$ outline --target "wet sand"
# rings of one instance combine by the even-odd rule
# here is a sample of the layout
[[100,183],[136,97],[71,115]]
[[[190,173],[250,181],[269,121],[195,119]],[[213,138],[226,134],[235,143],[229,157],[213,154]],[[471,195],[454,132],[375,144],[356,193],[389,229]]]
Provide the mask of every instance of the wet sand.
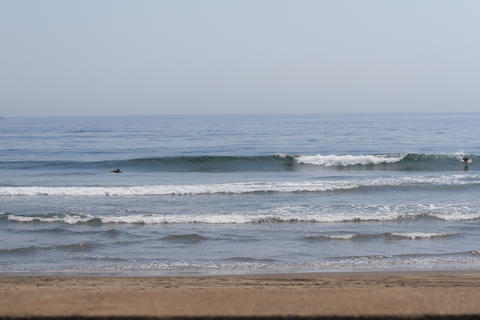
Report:
[[145,316],[162,317],[203,316],[388,316],[412,317],[430,315],[480,315],[480,271],[470,272],[350,273],[330,274],[310,274],[192,277],[0,277],[0,317],[91,316]]

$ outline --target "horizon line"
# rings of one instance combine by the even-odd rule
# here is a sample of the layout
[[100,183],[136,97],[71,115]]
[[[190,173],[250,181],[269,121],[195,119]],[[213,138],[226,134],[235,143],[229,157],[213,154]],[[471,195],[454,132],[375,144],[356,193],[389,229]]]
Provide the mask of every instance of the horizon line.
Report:
[[257,116],[280,115],[344,115],[383,114],[387,115],[388,114],[475,114],[480,113],[480,111],[441,111],[435,112],[413,111],[358,111],[354,112],[276,112],[254,113],[156,113],[134,114],[48,114],[42,115],[38,114],[22,115],[10,115],[0,114],[0,120],[5,120],[8,118],[28,118],[33,117],[37,118],[58,117],[137,117],[162,116]]

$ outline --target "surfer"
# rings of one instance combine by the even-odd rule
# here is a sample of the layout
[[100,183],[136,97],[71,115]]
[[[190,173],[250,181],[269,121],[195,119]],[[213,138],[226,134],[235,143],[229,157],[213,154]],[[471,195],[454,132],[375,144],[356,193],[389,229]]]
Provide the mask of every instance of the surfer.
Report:
[[464,163],[464,170],[467,171],[469,170],[469,163],[471,163],[471,159],[469,157],[465,156],[462,159],[462,160]]
[[109,171],[112,173],[122,173],[122,171],[118,168],[115,170]]

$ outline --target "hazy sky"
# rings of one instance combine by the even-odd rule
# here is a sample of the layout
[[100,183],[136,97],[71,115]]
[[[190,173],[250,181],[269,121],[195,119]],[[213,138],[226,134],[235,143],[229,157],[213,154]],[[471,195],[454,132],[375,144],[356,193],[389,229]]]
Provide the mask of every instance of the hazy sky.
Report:
[[0,0],[0,115],[81,115],[110,114],[324,112],[429,111],[480,111],[480,1],[404,0],[352,1],[290,0],[186,1],[54,0]]

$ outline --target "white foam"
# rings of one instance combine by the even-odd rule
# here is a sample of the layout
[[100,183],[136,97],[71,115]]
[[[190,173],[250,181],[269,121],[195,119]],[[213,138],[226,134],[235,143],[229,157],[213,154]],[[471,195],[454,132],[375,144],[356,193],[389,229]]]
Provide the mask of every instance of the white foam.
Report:
[[430,213],[429,215],[442,220],[449,221],[460,221],[475,220],[480,219],[480,212],[452,212],[450,213]]
[[[76,213],[37,215],[33,216],[2,213],[2,216],[11,221],[26,222],[56,222],[72,224],[91,222],[108,223],[143,224],[190,223],[223,224],[270,223],[303,222],[323,223],[336,222],[390,221],[404,219],[414,219],[420,217],[433,217],[437,219],[452,221],[459,221],[480,219],[480,204],[476,202],[470,203],[459,203],[429,204],[370,204],[366,205],[352,204],[347,204],[331,206],[282,206],[273,208],[242,212],[198,212],[200,211],[178,213],[174,212],[134,213],[127,214],[123,212],[106,215],[94,215],[90,213]],[[349,237],[352,235],[338,234],[343,237]]]
[[94,218],[94,216],[90,215],[77,215],[73,214],[59,215],[43,217],[39,216],[26,216],[9,214],[7,220],[11,221],[24,222],[51,222],[49,223],[60,222],[70,224],[84,223]]
[[246,272],[253,273],[288,273],[311,272],[360,271],[399,270],[397,271],[443,269],[454,266],[456,270],[478,268],[480,261],[478,257],[473,256],[427,256],[370,256],[348,257],[330,260],[319,260],[308,262],[253,262],[249,261],[241,262],[199,261],[191,261],[179,260],[168,262],[155,261],[144,263],[126,263],[107,266],[79,266],[69,270],[61,270],[67,273],[75,272],[79,273],[100,273],[105,272],[110,273],[125,272],[129,274],[137,272],[148,275],[157,274],[176,274],[180,273],[205,274],[242,274]]
[[478,204],[474,203],[465,203],[461,203],[437,204],[431,204],[425,205],[419,204],[418,206],[420,209],[425,211],[426,215],[439,219],[449,221],[458,221],[475,220],[480,219],[480,208]]
[[[8,220],[20,222],[43,222],[52,223],[57,222],[69,224],[85,223],[95,219],[102,223],[139,224],[184,224],[193,223],[216,224],[237,224],[260,223],[312,222],[317,223],[340,222],[365,221],[386,221],[395,220],[404,217],[408,218],[410,216],[404,214],[391,212],[375,213],[376,212],[366,213],[347,214],[341,213],[330,213],[289,210],[288,208],[279,208],[273,213],[268,213],[260,211],[251,213],[215,214],[142,214],[107,216],[100,216],[72,214],[59,215],[43,217],[39,216],[25,216],[12,214],[8,215]],[[349,237],[349,235],[340,235],[342,236]]]
[[158,185],[142,186],[120,187],[85,187],[81,186],[63,187],[46,187],[42,186],[24,187],[0,187],[0,196],[107,196],[142,196],[165,195],[186,195],[217,194],[221,193],[230,194],[236,194],[260,192],[319,192],[350,189],[358,186],[354,183],[345,181],[331,182],[248,182],[244,183],[184,185]]
[[413,240],[418,239],[425,239],[443,237],[451,236],[453,234],[441,233],[430,233],[418,232],[415,232],[411,233],[392,233],[390,234],[394,237],[409,239]]
[[384,163],[394,163],[399,161],[405,157],[401,156],[396,157],[385,155],[324,155],[316,154],[318,155],[306,156],[299,156],[296,158],[299,163],[315,165],[328,167],[333,166],[340,166],[367,165],[372,165]]
[[167,195],[190,195],[213,194],[236,194],[260,192],[318,192],[337,191],[353,189],[365,186],[394,186],[424,184],[437,185],[447,185],[480,184],[480,176],[476,175],[443,175],[441,176],[397,177],[389,177],[373,179],[357,180],[322,181],[251,182],[213,184],[169,185],[154,185],[115,187],[78,186],[60,187],[34,186],[24,187],[0,187],[0,196],[144,196]]
[[334,235],[329,235],[325,237],[327,237],[334,240],[350,240],[359,235],[356,234],[338,234]]

